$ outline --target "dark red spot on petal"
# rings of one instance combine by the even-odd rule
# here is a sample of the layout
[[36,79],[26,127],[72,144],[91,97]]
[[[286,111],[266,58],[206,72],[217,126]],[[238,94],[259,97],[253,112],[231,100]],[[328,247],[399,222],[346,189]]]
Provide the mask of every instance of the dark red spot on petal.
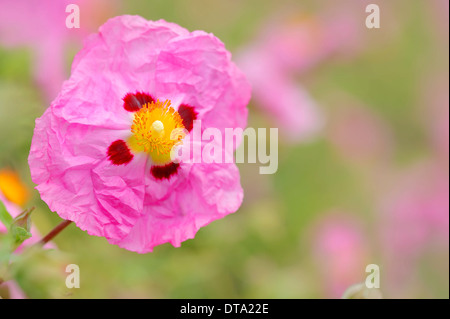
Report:
[[150,95],[146,93],[141,92],[137,92],[135,93],[129,93],[123,98],[125,111],[126,110],[132,112],[138,111],[144,105],[155,101],[153,97]]
[[120,165],[129,163],[133,158],[134,156],[135,155],[131,154],[130,150],[126,144],[126,142],[122,140],[117,140],[111,144],[108,148],[108,150],[107,154],[110,161],[115,165]]
[[192,130],[193,126],[193,121],[197,119],[197,114],[192,106],[181,104],[178,110],[179,115],[182,119],[184,127],[190,132]]
[[157,179],[161,180],[165,178],[168,179],[177,172],[180,165],[179,163],[173,163],[173,162],[163,166],[152,166],[151,169],[151,173],[155,179]]

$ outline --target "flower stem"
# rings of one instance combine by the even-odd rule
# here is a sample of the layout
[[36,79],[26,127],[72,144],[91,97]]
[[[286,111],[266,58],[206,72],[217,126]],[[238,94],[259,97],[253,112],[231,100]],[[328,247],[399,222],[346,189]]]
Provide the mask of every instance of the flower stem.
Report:
[[36,244],[40,245],[44,245],[50,241],[70,224],[73,222],[69,220],[65,220],[59,224],[52,230],[43,238]]

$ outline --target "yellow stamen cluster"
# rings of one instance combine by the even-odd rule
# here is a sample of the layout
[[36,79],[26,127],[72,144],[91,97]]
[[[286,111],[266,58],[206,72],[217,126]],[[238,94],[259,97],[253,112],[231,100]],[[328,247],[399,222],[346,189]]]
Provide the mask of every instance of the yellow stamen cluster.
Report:
[[129,139],[128,143],[134,151],[143,151],[148,153],[151,157],[154,163],[159,165],[163,165],[171,162],[170,153],[174,146],[180,144],[185,135],[182,120],[179,114],[170,106],[171,102],[167,100],[161,103],[158,99],[156,102],[148,103],[143,106],[139,111],[135,112],[133,123],[131,129],[133,136]]

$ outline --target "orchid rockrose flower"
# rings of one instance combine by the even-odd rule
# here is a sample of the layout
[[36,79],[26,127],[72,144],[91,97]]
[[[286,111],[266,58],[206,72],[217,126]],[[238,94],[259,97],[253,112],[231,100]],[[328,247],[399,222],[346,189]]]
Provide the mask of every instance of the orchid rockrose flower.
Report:
[[88,37],[73,63],[70,78],[64,84],[62,90],[41,118],[37,119],[29,159],[32,179],[45,202],[63,218],[74,221],[78,227],[92,235],[105,237],[109,242],[139,253],[151,252],[154,246],[169,242],[177,248],[183,241],[193,238],[200,227],[235,211],[240,207],[243,197],[238,168],[234,163],[212,163],[189,161],[173,161],[170,154],[174,147],[185,147],[198,142],[190,136],[196,122],[201,122],[201,129],[214,128],[224,132],[225,128],[244,129],[247,121],[247,107],[250,97],[250,87],[244,75],[231,61],[231,55],[214,35],[199,31],[191,32],[175,24],[164,21],[148,21],[138,16],[126,16],[113,17],[100,27],[99,32]]

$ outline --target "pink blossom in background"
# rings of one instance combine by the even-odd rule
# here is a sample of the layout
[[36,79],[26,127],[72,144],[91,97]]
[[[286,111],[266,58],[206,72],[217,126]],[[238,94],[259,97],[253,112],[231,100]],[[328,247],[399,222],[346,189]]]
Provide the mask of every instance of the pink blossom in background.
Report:
[[1,284],[1,286],[6,286],[7,289],[9,293],[9,299],[26,299],[27,297],[18,284],[13,280],[9,280]]
[[407,170],[399,176],[394,176],[393,189],[387,188],[380,215],[380,233],[383,256],[386,261],[385,271],[387,278],[386,282],[393,288],[407,290],[409,284],[415,276],[419,259],[435,248],[443,249],[448,251],[449,225],[449,182],[448,167],[443,169],[440,163],[431,161],[414,167]]
[[322,219],[313,228],[313,236],[312,240],[315,258],[323,283],[325,294],[328,298],[340,298],[347,288],[352,285],[363,281],[365,277],[365,270],[367,263],[369,248],[361,225],[351,216],[340,213],[325,214]]
[[237,62],[247,76],[252,85],[255,104],[263,110],[280,129],[285,138],[292,142],[304,141],[316,135],[322,128],[324,124],[324,118],[322,113],[318,108],[314,100],[297,81],[298,77],[325,60],[334,56],[342,56],[351,55],[359,50],[360,41],[359,26],[353,14],[345,10],[338,9],[330,12],[324,12],[313,15],[301,14],[294,15],[290,13],[279,17],[267,23],[255,41],[246,47],[242,48],[237,58]]
[[[52,100],[57,94],[61,88],[62,82],[67,78],[66,59],[66,50],[72,46],[80,46],[83,37],[88,31],[98,27],[99,20],[104,19],[105,12],[110,13],[118,7],[118,1],[95,0],[0,0],[0,45],[9,48],[25,47],[30,49],[33,60],[33,77],[42,89],[47,99]],[[80,28],[66,28],[66,18],[70,15],[66,11],[67,4],[77,4],[80,9]]]
[[[169,138],[172,128],[183,128],[190,132],[195,120],[201,120],[202,128],[214,127],[224,132],[225,128],[245,128],[247,119],[247,104],[250,98],[250,87],[244,76],[231,61],[231,55],[216,37],[201,31],[191,32],[175,24],[162,21],[148,21],[138,16],[120,16],[109,20],[100,28],[99,33],[90,36],[74,60],[71,77],[64,84],[61,92],[41,118],[37,120],[29,158],[31,175],[43,200],[64,219],[72,220],[82,229],[93,235],[106,237],[109,242],[139,253],[151,252],[155,246],[168,242],[177,247],[184,241],[194,237],[199,228],[238,209],[243,199],[238,170],[235,164],[172,162],[164,145],[176,142]],[[190,147],[189,143],[184,143],[181,147]]]
[[252,85],[253,96],[256,104],[263,112],[270,116],[275,125],[280,128],[284,138],[288,141],[295,142],[313,137],[323,127],[323,120],[322,115],[314,100],[304,88],[287,76],[271,61],[271,57],[267,56],[263,51],[259,51],[255,47],[254,51],[247,51],[242,53],[238,58],[238,64],[244,71]]
[[260,49],[265,52],[274,59],[272,63],[276,63],[280,69],[287,73],[301,74],[330,58],[352,56],[361,49],[361,40],[360,27],[358,16],[354,14],[355,9],[347,10],[343,8],[328,8],[316,14],[299,13],[296,15],[289,14],[278,19],[270,23],[264,28],[260,37],[257,42]]

